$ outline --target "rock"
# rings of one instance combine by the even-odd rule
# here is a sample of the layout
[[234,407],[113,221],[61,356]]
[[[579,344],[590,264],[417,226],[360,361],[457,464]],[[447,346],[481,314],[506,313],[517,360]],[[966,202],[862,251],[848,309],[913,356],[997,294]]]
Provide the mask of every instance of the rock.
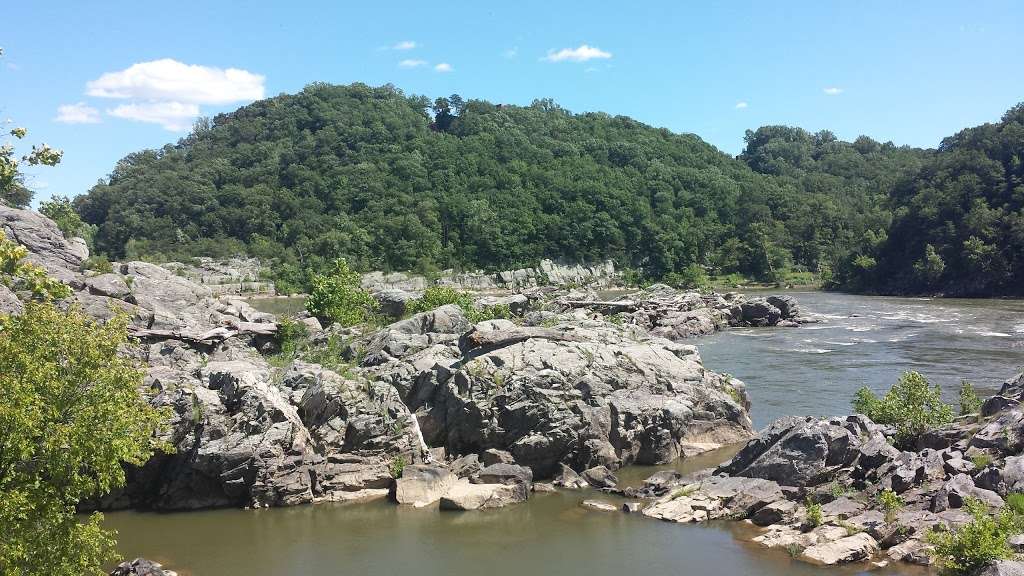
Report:
[[449,510],[470,510],[498,508],[517,503],[525,502],[528,497],[528,487],[521,484],[474,484],[465,479],[460,479],[448,489],[445,495],[440,498],[439,508]]
[[581,506],[594,510],[606,512],[615,512],[619,510],[614,504],[601,501],[588,499],[582,502]]
[[934,547],[918,539],[910,539],[900,544],[892,546],[886,551],[886,555],[891,559],[895,561],[899,561],[926,566],[933,564],[934,560],[931,553],[934,549]]
[[800,316],[800,308],[798,302],[793,296],[787,295],[774,295],[766,298],[766,302],[779,310],[782,319],[788,320]]
[[1014,551],[1018,553],[1024,552],[1024,534],[1019,534],[1010,537],[1007,542]]
[[536,493],[549,493],[556,492],[557,490],[554,484],[550,483],[542,482],[535,482],[532,486],[532,491]]
[[618,481],[615,475],[604,466],[597,466],[584,471],[581,476],[587,483],[596,488],[613,488],[617,486]]
[[500,450],[492,448],[484,451],[481,457],[484,466],[489,466],[495,464],[515,464],[515,460],[511,453],[504,450]]
[[319,333],[323,331],[323,327],[321,323],[317,318],[313,317],[306,317],[299,320],[306,328],[309,334],[313,335]]
[[815,564],[828,565],[842,564],[861,561],[869,559],[880,550],[876,541],[868,534],[861,532],[835,541],[822,544],[816,544],[803,550],[800,556],[801,559]]
[[824,419],[788,417],[777,420],[752,440],[729,462],[719,467],[718,472],[727,474],[772,480],[794,486],[814,486],[823,483],[830,478],[833,471],[854,466],[863,454],[872,467],[898,454],[894,449],[887,451],[880,446],[885,440],[880,428],[862,415],[843,418]]
[[1024,562],[1009,560],[1000,560],[990,564],[975,574],[975,576],[1024,576]]
[[796,502],[785,500],[781,500],[766,505],[758,509],[750,518],[753,523],[758,526],[767,526],[782,523],[792,518],[795,514],[799,506]]
[[553,481],[553,485],[573,489],[579,489],[587,487],[588,485],[587,481],[579,476],[574,470],[563,464],[559,464],[560,471],[555,477]]
[[943,485],[932,499],[931,511],[936,512],[942,512],[954,508],[962,508],[965,498],[976,498],[992,508],[998,509],[1004,505],[1003,499],[995,492],[976,487],[971,477],[965,474],[958,474]]
[[776,325],[783,316],[780,310],[765,300],[759,299],[744,302],[741,306],[742,321],[748,325],[760,327],[771,326]]
[[822,513],[825,518],[835,518],[841,520],[846,520],[860,514],[867,507],[864,503],[844,496],[836,499],[822,506]]
[[108,273],[86,278],[85,283],[87,289],[93,294],[122,300],[131,295],[131,290],[122,275],[114,273]]
[[622,511],[626,513],[639,513],[643,507],[643,503],[639,502],[625,502],[622,506]]
[[15,293],[5,286],[0,283],[0,316],[5,315],[15,315],[20,314],[24,311],[24,306]]
[[29,252],[27,260],[46,269],[49,275],[65,283],[80,286],[81,282],[80,268],[84,260],[81,249],[68,242],[54,222],[34,211],[14,209],[0,203],[0,230],[9,239],[25,247]]
[[522,316],[527,312],[529,304],[529,299],[524,294],[513,294],[506,296],[485,296],[476,298],[475,303],[477,307],[507,306],[510,312],[515,316]]
[[424,507],[440,499],[447,494],[456,483],[457,477],[446,469],[427,465],[409,465],[404,467],[401,477],[395,481],[395,500],[400,504],[406,504],[418,507]]
[[166,570],[158,563],[142,558],[137,558],[133,560],[122,562],[110,572],[110,576],[175,576],[175,572]]
[[386,288],[373,292],[373,297],[377,300],[380,305],[380,312],[386,316],[398,319],[402,318],[405,314],[409,302],[419,297],[416,293],[396,288]]
[[533,477],[532,471],[526,467],[513,464],[497,463],[483,468],[474,476],[473,480],[475,483],[516,484],[524,486],[528,488],[532,483]]
[[483,466],[481,464],[478,455],[474,454],[470,454],[462,457],[455,460],[449,465],[449,469],[458,476],[462,478],[467,478],[472,476],[479,472]]

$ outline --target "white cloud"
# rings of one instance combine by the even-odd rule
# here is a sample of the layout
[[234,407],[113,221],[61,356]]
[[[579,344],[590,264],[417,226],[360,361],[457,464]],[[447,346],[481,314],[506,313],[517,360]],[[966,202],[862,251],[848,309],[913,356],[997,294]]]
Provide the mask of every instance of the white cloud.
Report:
[[613,55],[596,47],[592,47],[586,44],[582,44],[578,47],[573,49],[568,48],[564,48],[558,51],[551,51],[542,59],[552,62],[570,61],[577,62],[583,62],[595,59],[610,59]]
[[89,106],[84,102],[79,102],[75,104],[67,104],[58,106],[57,116],[52,119],[56,122],[70,124],[93,124],[101,122],[99,111],[96,108]]
[[170,101],[163,102],[135,103],[120,105],[113,109],[107,109],[107,114],[111,116],[141,122],[158,124],[169,131],[183,131],[189,129],[194,121],[200,114],[199,105],[192,103],[185,103]]
[[399,62],[399,66],[405,68],[413,68],[423,66],[427,64],[426,60],[416,59],[406,59]]
[[738,101],[735,105],[736,110],[737,109],[744,109],[748,108],[748,103],[745,101]]
[[455,69],[448,63],[443,63],[443,62],[434,66],[434,70],[438,72],[451,72]]
[[824,94],[831,96],[838,95],[842,93],[844,89],[837,87],[827,87],[823,89]]
[[394,50],[409,50],[413,49],[417,47],[417,43],[414,41],[406,40],[394,44],[391,48]]
[[223,69],[197,65],[188,65],[172,59],[163,59],[147,62],[137,63],[124,70],[105,73],[97,79],[87,83],[86,94],[93,97],[158,101],[163,103],[210,104],[224,104],[261,99],[264,95],[264,76],[234,68]]

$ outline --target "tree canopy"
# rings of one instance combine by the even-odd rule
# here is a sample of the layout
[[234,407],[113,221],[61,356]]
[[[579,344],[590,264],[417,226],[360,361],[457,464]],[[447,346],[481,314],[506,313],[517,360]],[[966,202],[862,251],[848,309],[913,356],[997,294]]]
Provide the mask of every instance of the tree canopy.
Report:
[[[611,259],[652,279],[703,271],[775,280],[785,271],[821,271],[846,288],[881,290],[875,274],[891,229],[909,227],[901,198],[947,151],[946,143],[937,151],[900,147],[863,137],[845,143],[826,131],[814,133],[786,126],[768,126],[746,133],[747,149],[734,159],[694,136],[651,127],[626,117],[597,113],[574,114],[545,99],[523,107],[452,96],[434,99],[407,95],[392,86],[315,84],[294,95],[280,95],[198,123],[192,132],[176,144],[132,154],[119,161],[108,178],[74,201],[84,223],[96,226],[95,247],[113,258],[173,259],[246,253],[269,261],[277,282],[307,286],[313,274],[327,272],[336,258],[345,258],[356,271],[455,268],[506,269],[533,265],[544,257],[584,262]],[[985,266],[993,233],[980,235],[970,245]],[[932,242],[938,256],[948,260],[946,243]],[[924,257],[923,244],[912,262]]]

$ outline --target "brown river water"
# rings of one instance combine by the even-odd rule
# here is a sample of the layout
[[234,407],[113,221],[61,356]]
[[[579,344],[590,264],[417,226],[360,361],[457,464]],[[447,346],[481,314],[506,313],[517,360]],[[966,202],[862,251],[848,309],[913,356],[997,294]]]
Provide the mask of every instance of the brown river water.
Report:
[[[685,525],[655,521],[636,515],[592,511],[579,507],[584,498],[615,499],[596,492],[564,492],[534,495],[527,503],[499,510],[464,513],[400,508],[387,502],[327,504],[268,510],[218,510],[167,514],[120,512],[107,514],[107,525],[119,531],[119,549],[125,557],[147,556],[185,575],[395,575],[399,574],[472,576],[569,575],[733,575],[796,576],[808,574],[866,574],[867,565],[822,569],[791,559],[786,552],[768,551],[748,541],[752,529],[733,522]],[[942,387],[951,401],[962,377],[988,395],[1024,365],[1024,302],[996,300],[942,300],[868,297],[811,292],[794,294],[805,310],[826,316],[826,322],[794,329],[735,329],[695,341],[708,368],[735,375],[746,382],[753,402],[752,417],[758,428],[786,414],[847,414],[851,396],[860,385],[883,391],[905,370],[917,370]],[[727,449],[671,465],[683,471],[698,470],[729,458],[735,449]],[[658,468],[632,467],[618,472],[621,485],[635,485]],[[892,565],[871,574],[925,574],[924,569]]]

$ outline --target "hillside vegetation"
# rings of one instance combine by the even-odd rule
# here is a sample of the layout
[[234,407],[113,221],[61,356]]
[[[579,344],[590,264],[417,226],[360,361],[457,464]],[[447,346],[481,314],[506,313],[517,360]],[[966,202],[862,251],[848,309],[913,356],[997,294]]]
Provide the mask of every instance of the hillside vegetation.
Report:
[[[847,144],[826,131],[812,134],[798,128],[771,126],[747,132],[747,148],[739,158],[727,156],[695,136],[654,128],[625,117],[596,113],[573,114],[547,99],[522,107],[452,97],[430,100],[386,86],[311,84],[298,94],[277,96],[198,123],[191,134],[176,144],[131,154],[119,162],[108,177],[74,202],[85,223],[96,226],[95,247],[112,258],[182,259],[190,256],[246,253],[270,261],[275,281],[307,287],[311,274],[328,269],[335,258],[344,257],[356,269],[415,270],[429,274],[439,268],[502,269],[531,266],[544,257],[590,262],[610,258],[644,278],[690,285],[706,274],[735,274],[766,281],[777,281],[790,271],[818,272],[834,285],[866,290],[946,290],[960,246],[928,237],[925,243],[902,239],[922,228],[944,227],[945,214],[927,216],[910,201],[955,146],[945,144],[937,151],[898,147],[863,137]],[[924,257],[928,242],[947,263],[946,275],[914,275],[915,263]],[[986,199],[992,179],[980,182],[971,197]],[[995,230],[978,238],[985,244],[999,235]],[[903,282],[907,273],[928,283]],[[899,247],[887,240],[898,233]]]

